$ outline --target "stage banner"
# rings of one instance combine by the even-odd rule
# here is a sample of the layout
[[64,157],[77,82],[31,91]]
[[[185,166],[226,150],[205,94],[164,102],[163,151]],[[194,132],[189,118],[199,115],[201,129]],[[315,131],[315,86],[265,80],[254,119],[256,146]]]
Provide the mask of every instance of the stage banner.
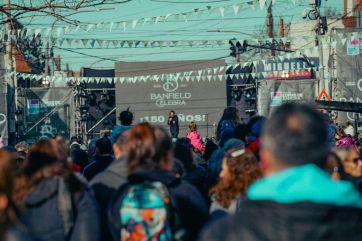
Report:
[[[362,53],[358,50],[360,50],[360,41],[354,38],[350,39],[346,45],[336,48],[337,72],[337,89],[335,90],[334,99],[335,101],[362,103]],[[349,121],[354,121],[357,114],[353,113],[342,112],[338,112],[338,123],[342,125]],[[338,34],[347,33],[347,31],[345,30],[338,30]],[[362,118],[362,114],[359,114],[359,119]]]
[[7,140],[8,136],[7,119],[7,108],[6,103],[7,103],[6,99],[7,99],[6,93],[6,89],[7,83],[6,85],[6,80],[5,61],[4,56],[1,52],[0,55],[0,134],[3,140]]
[[24,125],[22,131],[22,133],[25,137],[27,141],[31,143],[43,137],[53,138],[61,134],[64,138],[69,139],[74,128],[74,108],[73,106],[74,94],[72,89],[68,87],[52,87],[50,88],[35,88],[25,89],[25,101],[22,102],[25,111],[24,120]]
[[213,136],[214,130],[226,105],[226,87],[224,81],[206,82],[182,82],[172,79],[168,79],[159,83],[151,82],[133,84],[133,83],[116,84],[116,92],[117,114],[129,107],[134,114],[136,122],[148,122],[154,124],[166,126],[169,111],[174,110],[179,117],[180,125],[180,136],[186,136],[188,124],[192,121],[196,122],[200,131],[203,136]]
[[[198,129],[203,137],[213,137],[219,120],[226,105],[226,81],[210,79],[209,81],[200,81],[200,75],[188,77],[182,80],[176,76],[166,74],[157,81],[145,81],[134,83],[130,82],[116,83],[116,97],[117,117],[122,110],[129,108],[135,115],[135,122],[149,122],[149,123],[163,126],[167,128],[168,112],[174,110],[179,117],[180,125],[180,136],[186,137],[189,123],[193,120],[198,125]],[[139,73],[143,68],[147,69],[144,71],[150,73],[148,70],[157,68],[159,71],[172,72],[185,70],[192,70],[193,67],[198,68],[203,68],[199,62],[184,61],[187,63],[173,62],[157,63],[140,65]],[[126,67],[121,65],[120,68],[126,70],[135,69],[136,66]],[[216,66],[220,66],[220,61],[212,63]]]
[[258,99],[257,103],[258,107],[258,115],[268,116],[279,106],[285,103],[292,102],[304,103],[313,102],[316,98],[315,94],[315,90],[317,83],[315,79],[308,79],[304,80],[266,80],[258,82]]

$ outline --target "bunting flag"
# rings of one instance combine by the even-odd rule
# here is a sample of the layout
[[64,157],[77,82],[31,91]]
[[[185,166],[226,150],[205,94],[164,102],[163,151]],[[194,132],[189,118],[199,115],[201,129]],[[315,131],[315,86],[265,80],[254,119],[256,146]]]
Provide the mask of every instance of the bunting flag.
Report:
[[[61,82],[66,83],[70,82],[74,84],[80,84],[81,82],[92,83],[134,83],[152,81],[156,82],[171,79],[179,81],[209,81],[207,82],[216,81],[224,81],[228,77],[232,79],[236,78],[241,79],[247,78],[251,76],[252,78],[265,76],[271,73],[275,76],[281,76],[285,70],[281,71],[266,71],[254,73],[237,73],[225,74],[226,70],[245,66],[245,62],[244,64],[240,64],[214,67],[206,69],[166,74],[152,75],[148,75],[125,77],[116,77],[112,78],[108,77],[60,77],[52,76],[36,75],[32,74],[11,72],[7,73],[8,77],[12,78],[15,76],[27,79],[38,80],[45,79],[51,82]],[[301,69],[293,69],[288,71],[292,73],[298,73],[302,71],[311,71],[313,68],[305,68]],[[253,64],[260,64],[263,62],[256,62]],[[319,65],[314,68],[319,70]]]
[[[229,46],[229,40],[151,40],[146,40],[142,39],[134,40],[112,40],[92,38],[86,39],[82,39],[58,37],[50,37],[52,38],[39,37],[43,39],[43,44],[51,42],[53,46],[64,47],[106,48],[137,48],[141,47],[146,48],[161,47],[159,48],[168,47],[216,47]],[[329,36],[319,36],[319,41],[322,46],[334,46],[345,45],[350,39],[362,38],[362,32],[353,32],[346,34],[332,34]],[[280,39],[276,38],[275,39],[284,44],[288,43],[292,46],[301,45],[312,45],[315,40],[315,36],[311,35],[298,37],[284,37]],[[8,33],[0,31],[0,40],[7,41],[11,37],[13,41],[21,40],[25,36],[17,36],[22,32],[16,31],[12,31]],[[245,40],[249,43],[254,45],[258,45],[267,41],[271,42],[274,39],[266,38],[247,38],[249,39],[232,40],[235,46],[237,41],[242,42]],[[308,51],[313,52],[312,46]],[[305,48],[300,50],[302,51],[307,49]],[[331,40],[328,38],[331,37]]]
[[[144,17],[144,18],[119,21],[102,22],[86,24],[75,25],[68,25],[64,27],[48,28],[37,28],[33,29],[29,28],[27,30],[27,34],[28,36],[34,33],[36,35],[47,36],[55,34],[58,38],[64,34],[71,33],[75,33],[82,30],[88,33],[95,30],[100,29],[108,29],[111,33],[112,31],[121,30],[125,31],[128,29],[135,29],[140,22],[142,25],[149,24],[158,24],[162,22],[167,22],[172,19],[177,22],[181,19],[187,23],[192,16],[200,17],[204,14],[212,14],[217,11],[218,11],[221,18],[225,18],[226,14],[234,15],[238,15],[240,11],[244,6],[248,6],[253,9],[256,9],[256,7],[264,8],[265,6],[269,6],[272,2],[276,4],[277,0],[250,0],[245,2],[230,5],[215,7],[209,6],[209,5],[191,10],[186,12],[176,13],[168,13],[164,15],[149,17]],[[295,5],[298,3],[304,3],[306,0],[278,0],[284,3],[289,2]],[[226,11],[231,8],[234,11]],[[170,17],[174,16],[174,18]]]

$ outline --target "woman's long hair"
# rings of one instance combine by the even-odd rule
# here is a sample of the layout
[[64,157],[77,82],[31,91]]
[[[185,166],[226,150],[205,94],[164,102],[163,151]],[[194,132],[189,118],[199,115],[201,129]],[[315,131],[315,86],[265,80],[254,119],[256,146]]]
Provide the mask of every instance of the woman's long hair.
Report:
[[[259,166],[256,158],[251,152],[247,151],[243,153],[243,149],[231,149],[226,155],[224,159],[228,168],[228,173],[226,177],[221,178],[217,185],[210,190],[210,194],[215,196],[215,200],[219,202],[222,207],[227,208],[229,207],[233,200],[235,200],[238,196],[245,195],[248,188],[254,182],[262,177],[262,172]],[[234,155],[239,151],[243,154],[236,156]]]
[[18,183],[15,195],[15,200],[18,205],[22,205],[27,196],[32,192],[36,185],[46,178],[50,178],[56,176],[63,177],[69,185],[69,191],[73,194],[80,193],[85,190],[85,186],[74,174],[67,161],[68,156],[64,150],[64,146],[54,140],[41,140],[32,146],[31,146],[23,166],[22,176],[18,178]]
[[172,141],[170,137],[166,131],[162,128],[157,126],[152,126],[147,123],[143,123],[137,125],[130,130],[126,135],[126,143],[125,148],[126,158],[128,162],[128,169],[129,173],[133,172],[140,169],[159,169],[162,161],[165,161],[167,156],[172,149]]
[[16,209],[12,198],[14,186],[13,178],[13,174],[15,171],[15,161],[11,154],[1,148],[0,153],[0,197],[7,199],[7,205],[4,209],[0,209],[0,239],[1,241],[5,240],[6,232],[9,227],[17,222]]

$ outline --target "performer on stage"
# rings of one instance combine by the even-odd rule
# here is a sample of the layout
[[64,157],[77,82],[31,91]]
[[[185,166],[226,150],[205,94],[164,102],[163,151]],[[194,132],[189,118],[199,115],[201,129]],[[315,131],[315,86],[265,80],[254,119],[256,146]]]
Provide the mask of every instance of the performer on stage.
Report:
[[169,112],[168,124],[170,127],[170,131],[172,139],[173,138],[178,138],[179,130],[179,123],[178,118],[175,112],[173,110]]

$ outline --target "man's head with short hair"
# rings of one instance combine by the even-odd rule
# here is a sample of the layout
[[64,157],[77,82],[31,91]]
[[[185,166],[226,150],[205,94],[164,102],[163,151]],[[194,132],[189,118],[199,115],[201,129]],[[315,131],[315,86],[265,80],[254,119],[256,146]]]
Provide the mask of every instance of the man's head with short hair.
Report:
[[104,137],[99,139],[98,139],[96,143],[96,154],[101,155],[111,155],[113,150],[112,151],[112,146],[111,142],[109,138]]
[[327,130],[323,116],[311,107],[303,104],[288,103],[283,105],[276,110],[265,124],[262,135],[262,143],[263,149],[261,152],[261,158],[264,163],[269,168],[269,172],[275,172],[277,166],[283,168],[302,165],[312,163],[320,166],[325,162],[328,151]]
[[119,119],[121,123],[121,125],[128,126],[132,125],[133,119],[134,119],[133,114],[133,113],[129,111],[129,107],[127,110],[121,112],[119,118]]

